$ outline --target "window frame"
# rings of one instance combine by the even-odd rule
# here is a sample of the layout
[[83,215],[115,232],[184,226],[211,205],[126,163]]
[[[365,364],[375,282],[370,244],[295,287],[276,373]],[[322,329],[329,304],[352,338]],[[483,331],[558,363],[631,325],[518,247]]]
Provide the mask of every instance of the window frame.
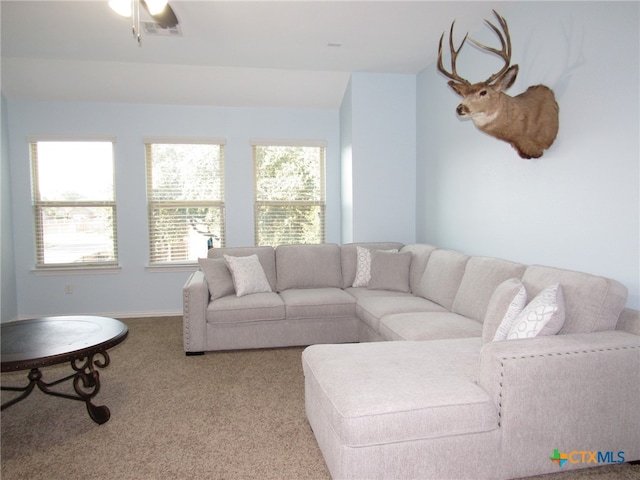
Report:
[[[322,140],[285,140],[255,139],[251,141],[252,149],[252,154],[254,189],[254,244],[259,247],[262,243],[260,239],[260,227],[259,220],[261,207],[269,206],[274,207],[300,206],[315,207],[320,207],[322,220],[321,230],[318,234],[320,238],[317,243],[325,243],[327,223],[326,215],[327,211],[326,156],[327,142]],[[258,182],[257,149],[261,147],[272,147],[315,148],[321,149],[320,162],[320,200],[290,200],[286,201],[278,200],[262,200],[258,199]],[[295,244],[300,242],[293,241],[288,244]]]
[[[167,261],[155,260],[154,245],[153,213],[155,209],[162,207],[169,208],[220,208],[221,224],[220,247],[226,246],[226,212],[225,193],[226,189],[225,180],[225,154],[226,140],[222,138],[208,137],[203,138],[167,137],[147,137],[143,139],[144,149],[146,181],[145,189],[147,206],[147,239],[148,249],[147,268],[156,270],[169,269],[179,269],[185,267],[191,268],[198,265],[198,259]],[[187,201],[171,200],[154,200],[153,195],[152,159],[150,155],[150,149],[151,145],[211,145],[220,147],[219,165],[221,185],[220,192],[220,200],[191,200]]]
[[[34,228],[34,255],[35,273],[40,274],[54,274],[58,272],[89,273],[99,270],[105,272],[119,270],[119,253],[117,219],[116,184],[116,165],[115,150],[116,138],[112,136],[31,136],[27,138],[31,176],[32,219]],[[111,200],[42,200],[41,195],[39,162],[41,158],[38,149],[38,143],[55,143],[111,143],[112,195]],[[113,260],[105,261],[92,261],[45,263],[45,247],[44,236],[45,227],[42,221],[42,211],[47,208],[84,208],[110,208],[112,221],[111,235],[113,252]]]

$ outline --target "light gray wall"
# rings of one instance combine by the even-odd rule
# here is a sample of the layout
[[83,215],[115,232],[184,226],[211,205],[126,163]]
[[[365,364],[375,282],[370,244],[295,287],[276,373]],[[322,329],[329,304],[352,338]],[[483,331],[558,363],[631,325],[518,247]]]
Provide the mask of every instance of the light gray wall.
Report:
[[0,123],[0,168],[0,213],[1,217],[0,230],[0,279],[1,283],[0,298],[0,321],[6,321],[15,320],[18,316],[17,292],[15,275],[15,271],[11,199],[10,167],[9,158],[9,141],[6,102],[4,95],[0,95],[1,118]]
[[416,97],[416,75],[353,73],[341,109],[341,141],[343,160],[343,242],[350,242],[391,240],[406,243],[415,242]]
[[[338,111],[320,110],[254,109],[178,106],[78,103],[59,103],[16,101],[8,100],[8,108],[12,182],[14,189],[13,219],[21,219],[14,222],[16,275],[19,317],[66,314],[143,315],[179,314],[182,308],[181,289],[188,276],[188,271],[169,272],[148,270],[147,219],[143,136],[226,137],[225,155],[227,246],[253,245],[253,171],[251,139],[326,140],[327,210],[327,242],[340,243],[340,164]],[[35,275],[34,232],[32,219],[29,157],[27,137],[31,135],[106,135],[115,137],[116,181],[119,251],[121,270],[118,274],[87,275]],[[73,284],[73,294],[65,294],[65,284]]]
[[[584,271],[617,279],[629,288],[629,307],[640,308],[640,241],[639,62],[639,2],[517,2],[506,13],[513,44],[513,62],[521,64],[519,78],[509,93],[514,96],[535,83],[544,83],[554,89],[560,109],[560,130],[555,144],[539,160],[521,160],[509,145],[483,134],[469,122],[459,121],[454,113],[460,99],[446,86],[446,79],[432,65],[418,75],[417,239],[473,254],[495,256],[531,264],[543,264]],[[458,59],[458,71],[472,81],[481,81],[500,66],[490,62],[487,55],[468,45]],[[484,31],[473,35],[483,42],[498,42]]]
[[[19,317],[62,314],[150,315],[181,312],[181,288],[190,272],[152,272],[147,270],[146,209],[142,136],[205,136],[226,137],[227,245],[253,245],[251,138],[327,139],[328,241],[392,240],[428,242],[478,255],[491,255],[528,263],[546,264],[610,276],[623,282],[630,290],[629,306],[639,308],[640,180],[638,66],[638,2],[513,2],[506,13],[514,44],[514,61],[521,64],[520,77],[509,93],[517,94],[531,84],[544,82],[555,89],[562,112],[559,139],[541,160],[522,161],[508,145],[482,134],[471,124],[456,120],[454,110],[459,100],[432,66],[415,75],[354,74],[340,111],[322,111],[142,105],[5,101],[2,136],[2,321],[5,317],[5,285],[12,286],[4,266],[12,261],[5,237],[13,229],[17,310]],[[35,276],[27,135],[57,135],[116,135],[118,226],[122,271],[116,275]],[[460,55],[461,71],[473,80],[486,77],[494,67],[479,51],[465,46],[470,55]],[[6,212],[7,171],[11,174],[13,210]],[[486,31],[473,34],[485,42],[496,41]],[[351,173],[348,190],[343,183],[345,167]],[[74,285],[74,294],[64,294],[65,284]],[[352,161],[340,163],[346,152]]]

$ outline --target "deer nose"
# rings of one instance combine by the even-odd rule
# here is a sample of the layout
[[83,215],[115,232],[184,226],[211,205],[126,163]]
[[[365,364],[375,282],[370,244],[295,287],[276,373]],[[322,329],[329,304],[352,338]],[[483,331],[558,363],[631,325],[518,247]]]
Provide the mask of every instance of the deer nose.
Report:
[[468,109],[465,105],[461,104],[459,104],[456,109],[457,114],[461,116],[465,115],[468,113]]

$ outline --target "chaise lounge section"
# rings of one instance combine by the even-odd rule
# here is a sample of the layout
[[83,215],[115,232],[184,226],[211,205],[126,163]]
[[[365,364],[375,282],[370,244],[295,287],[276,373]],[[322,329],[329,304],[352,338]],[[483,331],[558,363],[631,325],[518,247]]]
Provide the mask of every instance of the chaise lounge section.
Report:
[[[500,259],[472,256],[423,244],[372,243],[343,245],[260,247],[211,250],[209,256],[223,273],[224,255],[258,255],[273,291],[237,296],[237,292],[214,298],[220,286],[206,261],[185,285],[185,352],[311,344],[303,353],[306,413],[332,477],[349,479],[406,478],[512,478],[560,471],[560,466],[550,458],[557,451],[570,457],[561,470],[596,466],[571,452],[599,452],[603,462],[640,460],[640,312],[625,308],[627,291],[620,283],[607,278],[545,266],[528,266]],[[529,330],[521,339],[515,325],[529,325],[527,315],[542,311],[547,322],[531,337]],[[270,296],[277,314],[261,312]],[[233,293],[233,277],[228,277],[224,289]],[[368,259],[369,279],[360,281]]]

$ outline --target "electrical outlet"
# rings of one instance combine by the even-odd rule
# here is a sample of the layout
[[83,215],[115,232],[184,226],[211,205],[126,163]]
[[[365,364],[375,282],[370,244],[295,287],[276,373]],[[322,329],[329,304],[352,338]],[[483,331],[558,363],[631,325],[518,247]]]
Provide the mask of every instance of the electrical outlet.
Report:
[[65,294],[72,294],[73,292],[73,285],[69,284],[66,284],[65,287]]

